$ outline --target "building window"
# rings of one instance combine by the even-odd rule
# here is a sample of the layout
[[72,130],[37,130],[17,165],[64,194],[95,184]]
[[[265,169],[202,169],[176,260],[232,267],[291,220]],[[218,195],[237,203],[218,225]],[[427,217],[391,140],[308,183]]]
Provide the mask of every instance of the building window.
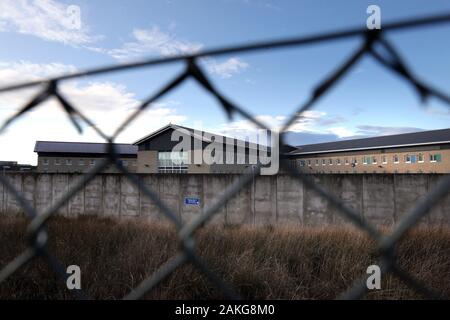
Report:
[[93,159],[91,159],[89,163],[91,165],[89,166],[94,166],[95,164],[95,160]]
[[322,159],[322,164],[323,166],[326,165],[326,159]]
[[60,159],[55,159],[54,162],[55,165],[60,165],[61,163]]
[[333,164],[333,160],[331,159],[329,159],[329,165],[332,165]]
[[417,161],[417,156],[415,155],[411,155],[410,158],[411,163],[416,163]]
[[319,159],[316,159],[315,162],[315,166],[319,166]]
[[372,164],[372,163],[374,156],[373,158],[369,156],[364,156],[363,159],[363,164],[370,164],[368,165]]
[[377,164],[377,159],[374,155],[372,158],[372,162],[373,164]]
[[430,162],[441,162],[441,154],[430,154]]
[[336,158],[336,163],[337,165],[341,165],[341,161],[339,157],[337,160]]
[[423,163],[424,162],[424,158],[423,154],[419,154],[418,157],[418,161],[419,163]]
[[299,163],[301,167],[304,167],[305,165],[305,160],[300,160]]
[[[172,152],[158,152],[158,173],[187,173],[188,154],[186,151],[180,152]],[[310,165],[310,160],[308,160],[308,161]]]
[[349,165],[349,161],[348,158],[345,158],[345,165]]
[[411,163],[411,156],[409,155],[405,155],[405,163]]
[[49,160],[47,159],[43,159],[42,162],[43,165],[48,166],[49,164]]
[[399,163],[399,159],[398,155],[394,155],[393,157],[393,161],[396,165],[397,164]]
[[384,155],[382,157],[382,162],[383,164],[387,164],[387,157],[388,156]]
[[72,164],[72,159],[66,159],[66,165],[71,166]]
[[358,163],[358,161],[356,157],[355,156],[352,160],[353,165],[356,166]]
[[307,160],[308,167],[309,166],[311,166],[311,160]]
[[85,165],[85,161],[83,160],[79,160],[79,164],[80,166],[84,166]]

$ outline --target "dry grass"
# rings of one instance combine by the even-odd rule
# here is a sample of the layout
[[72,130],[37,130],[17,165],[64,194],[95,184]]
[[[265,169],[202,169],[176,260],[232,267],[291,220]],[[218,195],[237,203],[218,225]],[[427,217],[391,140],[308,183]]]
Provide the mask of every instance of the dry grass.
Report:
[[[208,227],[197,234],[199,253],[211,267],[246,299],[333,299],[352,284],[353,280],[362,276],[368,265],[376,263],[378,258],[374,253],[374,243],[361,233],[349,227],[307,228],[292,228]],[[123,296],[153,272],[177,251],[175,231],[170,226],[135,220],[121,221],[97,218],[70,219],[58,218],[49,224],[50,235],[49,246],[53,254],[65,265],[76,264],[82,268],[82,288],[91,296],[98,299],[115,299]],[[422,229],[413,231],[403,240],[398,249],[400,265],[429,286],[440,290],[450,297],[450,229]],[[65,288],[65,283],[54,274],[46,263],[39,259],[29,264],[0,285],[0,299],[73,299],[72,293]],[[145,297],[151,299],[203,299],[222,298],[221,293],[203,276],[189,265],[179,269]],[[0,221],[0,268],[4,266],[24,249],[24,232],[27,221],[15,219]],[[381,290],[370,293],[366,298],[409,299],[422,297],[391,276],[384,276]]]

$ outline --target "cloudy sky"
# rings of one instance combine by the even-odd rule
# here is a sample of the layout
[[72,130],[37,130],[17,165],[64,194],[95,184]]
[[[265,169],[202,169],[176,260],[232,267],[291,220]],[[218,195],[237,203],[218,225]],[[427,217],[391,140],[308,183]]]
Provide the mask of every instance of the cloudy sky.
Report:
[[[119,64],[142,59],[194,52],[205,49],[254,41],[306,35],[356,26],[365,26],[368,4],[380,5],[383,22],[395,19],[450,11],[450,2],[445,0],[370,1],[358,0],[339,1],[309,0],[276,1],[266,0],[169,0],[135,1],[77,0],[0,0],[0,86],[73,72],[103,65]],[[449,127],[449,108],[433,98],[425,105],[421,104],[410,86],[366,56],[347,77],[299,121],[292,126],[289,143],[299,144]],[[320,45],[205,58],[200,64],[221,92],[273,128],[280,127],[290,113],[307,99],[312,88],[358,47],[361,39],[348,39]],[[105,131],[110,134],[139,103],[182,70],[183,64],[166,65],[67,81],[61,84],[61,93]],[[190,79],[154,105],[118,137],[118,142],[130,143],[170,122],[225,134],[242,134],[253,128],[246,119],[237,117],[230,122],[217,103]],[[91,128],[85,128],[83,134],[78,134],[55,101],[50,100],[11,125],[9,129],[0,135],[0,160],[14,160],[24,163],[36,163],[33,147],[36,140],[81,141],[102,141]],[[416,75],[446,92],[450,92],[450,24],[387,34]],[[36,93],[39,88],[0,94],[0,122],[4,121]],[[72,18],[78,7],[81,17],[79,26]]]

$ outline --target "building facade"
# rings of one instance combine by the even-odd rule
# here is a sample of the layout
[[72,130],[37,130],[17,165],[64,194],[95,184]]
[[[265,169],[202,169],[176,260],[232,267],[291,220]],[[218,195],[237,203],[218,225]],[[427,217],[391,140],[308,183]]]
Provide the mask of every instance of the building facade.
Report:
[[300,146],[295,150],[287,154],[292,165],[304,172],[322,174],[346,173],[450,173],[450,129],[435,130],[386,136],[341,141]]
[[36,170],[36,167],[28,164],[20,164],[16,161],[0,161],[0,170],[2,173],[9,172],[32,172]]
[[[191,174],[220,173],[237,173],[252,172],[261,157],[259,145],[206,132],[198,132],[191,128],[170,124],[140,139],[133,144],[115,144],[121,162],[130,172],[141,173],[180,174],[187,173]],[[100,143],[37,141],[34,150],[38,155],[37,171],[52,173],[79,173],[86,172],[101,160],[107,157],[107,150],[108,144]],[[217,154],[209,159],[205,159],[204,155],[209,153],[204,151],[213,141],[224,141],[220,148],[216,148]],[[173,150],[180,141],[189,141],[188,147],[178,151]],[[119,172],[115,165],[110,165],[104,172],[112,173]],[[174,130],[177,134],[177,138],[173,141]],[[227,153],[232,154],[231,164],[230,159]],[[270,148],[265,147],[269,153]],[[200,158],[200,163],[196,160]]]
[[[251,172],[264,156],[260,152],[262,146],[244,141],[230,138],[202,131],[197,131],[193,129],[172,124],[170,124],[140,139],[133,144],[138,147],[137,166],[137,173],[188,173],[192,174],[219,173],[240,173]],[[205,158],[205,148],[214,141],[222,141],[221,157],[217,156],[215,163]],[[183,141],[188,141],[189,145],[185,150],[178,152],[173,151],[176,146]],[[227,162],[227,152],[232,155],[232,160]],[[256,156],[256,162],[250,158]],[[267,147],[267,152],[270,153],[270,147]],[[198,162],[196,159],[202,159]]]
[[[60,173],[82,173],[88,171],[103,159],[107,158],[108,143],[66,142],[44,141],[37,141],[34,150],[38,155],[37,172]],[[130,144],[115,144],[116,149],[119,154],[119,160],[130,172],[136,172],[137,166],[137,147]],[[104,172],[111,173],[119,172],[117,168],[113,165],[109,165]]]

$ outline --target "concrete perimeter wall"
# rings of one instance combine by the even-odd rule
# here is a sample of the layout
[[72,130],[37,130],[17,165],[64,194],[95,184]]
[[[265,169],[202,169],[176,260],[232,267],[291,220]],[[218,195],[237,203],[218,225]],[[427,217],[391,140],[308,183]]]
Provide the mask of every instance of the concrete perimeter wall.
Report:
[[[259,176],[218,211],[212,220],[213,223],[264,225],[288,224],[309,225],[325,225],[347,223],[327,201],[306,187],[289,175],[282,174],[275,176]],[[442,175],[418,174],[401,174],[397,175],[371,174],[345,175],[334,174],[312,176],[318,184],[334,193],[348,206],[353,208],[370,222],[379,225],[389,225],[399,220],[420,199],[435,186]],[[100,174],[75,195],[59,210],[59,214],[70,217],[76,217],[82,215],[93,215],[123,217],[141,217],[158,220],[163,219],[158,207],[124,176],[120,174]],[[225,190],[239,175],[212,174],[196,175],[179,174],[167,175],[150,174],[138,176],[144,185],[150,188],[185,222],[198,215],[203,208],[212,205],[223,195]],[[6,175],[13,185],[40,212],[54,203],[82,176],[78,174],[51,174],[21,173]],[[428,215],[420,223],[434,225],[450,225],[450,195],[445,200],[438,203]],[[0,216],[14,216],[24,214],[16,199],[0,183]],[[187,197],[200,199],[200,205],[188,205],[184,202]]]

